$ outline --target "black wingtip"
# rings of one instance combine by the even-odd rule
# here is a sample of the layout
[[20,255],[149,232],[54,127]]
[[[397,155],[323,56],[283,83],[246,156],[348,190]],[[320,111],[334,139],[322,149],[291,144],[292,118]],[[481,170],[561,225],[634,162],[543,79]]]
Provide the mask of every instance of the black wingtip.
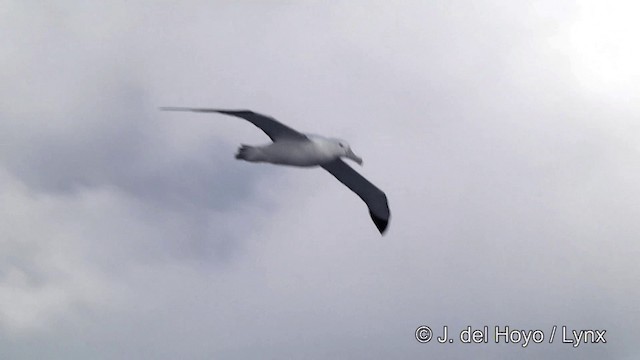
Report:
[[244,109],[239,109],[237,110],[216,110],[216,112],[229,115],[234,115],[251,114],[255,114],[253,111]]
[[388,222],[389,222],[388,218],[384,219],[375,215],[371,212],[370,211],[370,215],[375,225],[381,234],[383,236],[388,226]]
[[223,109],[201,108],[179,107],[159,107],[159,110],[164,111],[182,111],[195,112],[216,113],[220,113],[230,115],[253,114],[252,110],[233,110]]

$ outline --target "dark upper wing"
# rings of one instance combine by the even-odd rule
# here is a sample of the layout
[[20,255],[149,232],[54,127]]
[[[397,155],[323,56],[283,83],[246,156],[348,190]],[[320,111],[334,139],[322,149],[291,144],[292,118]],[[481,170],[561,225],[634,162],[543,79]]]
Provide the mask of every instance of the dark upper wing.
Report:
[[321,166],[355,193],[365,202],[369,209],[371,217],[381,234],[386,230],[390,216],[390,213],[386,196],[383,192],[340,159],[337,159]]
[[270,117],[247,110],[225,110],[219,109],[197,108],[175,107],[162,107],[161,110],[174,111],[186,111],[212,113],[221,113],[242,118],[252,123],[263,131],[274,141],[281,139],[302,140],[308,139],[305,135],[289,127]]

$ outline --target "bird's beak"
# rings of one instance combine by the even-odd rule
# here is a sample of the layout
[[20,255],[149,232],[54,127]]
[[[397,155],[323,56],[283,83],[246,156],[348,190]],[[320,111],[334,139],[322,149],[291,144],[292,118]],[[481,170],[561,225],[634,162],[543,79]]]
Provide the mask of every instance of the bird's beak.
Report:
[[346,155],[346,157],[354,161],[360,165],[362,166],[363,162],[362,158],[358,157],[351,149],[349,149]]

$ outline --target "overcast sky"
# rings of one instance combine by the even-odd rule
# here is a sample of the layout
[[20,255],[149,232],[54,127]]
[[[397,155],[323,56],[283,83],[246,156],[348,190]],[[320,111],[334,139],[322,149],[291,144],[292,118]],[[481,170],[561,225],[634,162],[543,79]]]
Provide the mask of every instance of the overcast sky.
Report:
[[[640,293],[640,84],[637,6],[634,1],[306,1],[61,1],[2,1],[0,6],[0,359],[373,359],[408,358],[637,359],[639,355]],[[201,106],[250,109],[274,116],[297,130],[345,138],[365,163],[356,169],[386,192],[393,213],[387,234],[381,238],[360,199],[321,169],[299,169],[235,161],[233,156],[239,144],[265,144],[269,138],[248,123],[220,115],[159,112],[157,106]],[[457,336],[467,325],[511,328],[543,331],[548,340],[553,325],[576,329],[606,329],[606,344],[562,345],[560,333],[553,344],[461,344]],[[419,325],[431,325],[437,336],[448,325],[454,344],[418,343],[413,334]]]

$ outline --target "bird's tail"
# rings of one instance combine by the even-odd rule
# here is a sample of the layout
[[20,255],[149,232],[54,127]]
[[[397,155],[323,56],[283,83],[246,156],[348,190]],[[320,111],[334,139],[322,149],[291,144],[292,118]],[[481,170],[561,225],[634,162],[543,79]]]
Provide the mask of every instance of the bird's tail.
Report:
[[259,151],[257,148],[250,146],[242,144],[235,156],[236,159],[239,159],[252,162],[256,162],[259,161]]

